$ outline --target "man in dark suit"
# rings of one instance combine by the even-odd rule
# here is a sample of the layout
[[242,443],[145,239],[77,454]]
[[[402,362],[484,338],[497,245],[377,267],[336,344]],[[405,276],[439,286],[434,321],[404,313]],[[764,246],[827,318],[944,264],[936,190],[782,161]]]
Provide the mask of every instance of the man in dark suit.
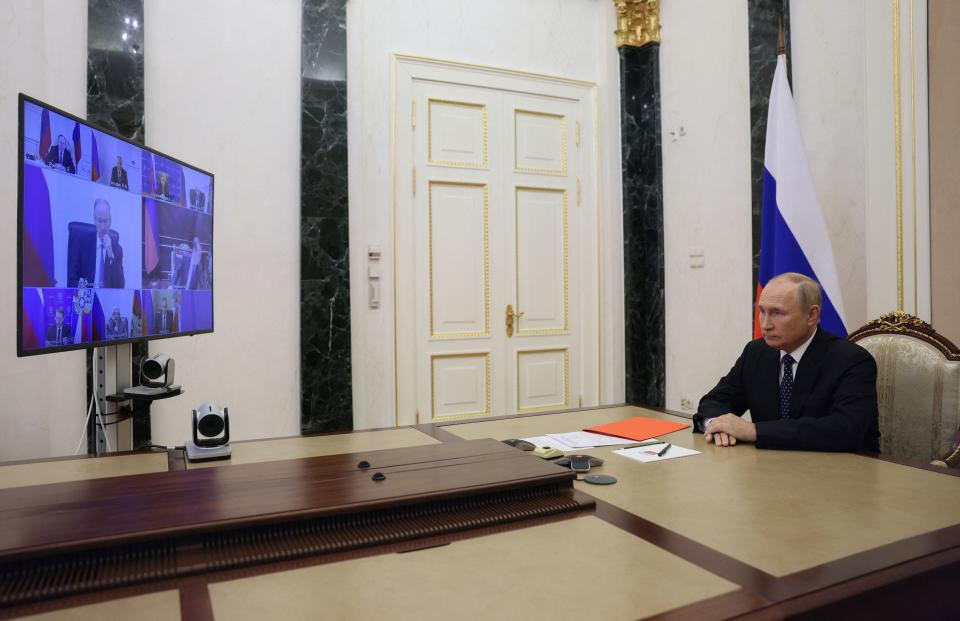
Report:
[[155,196],[169,200],[170,198],[169,175],[164,172],[157,173],[157,186]]
[[75,165],[70,151],[67,147],[67,143],[63,134],[58,135],[58,144],[51,146],[43,161],[48,165],[56,168],[60,168],[72,174],[76,173]]
[[96,229],[83,234],[81,239],[68,250],[68,287],[77,287],[80,279],[84,279],[88,286],[108,288],[125,288],[125,279],[123,269],[123,250],[119,243],[119,233],[110,229],[112,219],[109,203],[103,199],[97,199],[94,204],[94,216]]
[[124,338],[128,337],[127,322],[126,318],[122,317],[118,307],[114,307],[109,321],[106,327],[106,335],[107,339],[115,339]]
[[160,299],[160,310],[154,313],[154,319],[153,332],[156,334],[167,334],[176,331],[174,323],[174,314],[172,310],[168,310],[168,305],[166,297]]
[[[821,305],[820,286],[802,274],[788,273],[773,278],[762,291],[758,305],[759,319],[763,337],[748,344],[730,371],[701,401],[694,419],[694,430],[705,433],[707,440],[719,446],[731,446],[741,442],[753,442],[759,448],[835,451],[879,451],[878,411],[876,385],[877,367],[873,358],[865,349],[818,328]],[[753,423],[740,418],[746,410],[750,411]]]
[[128,190],[128,181],[127,174],[123,166],[122,157],[117,155],[116,164],[112,169],[111,176],[111,186],[118,187],[124,190]]
[[[183,254],[178,257],[174,277],[174,286],[191,290],[204,289],[210,289],[208,267],[209,263],[207,257],[203,254],[200,239],[194,236],[192,252],[188,255]],[[179,247],[183,250],[190,249],[184,244]]]
[[46,344],[52,346],[68,345],[72,343],[72,334],[68,326],[64,324],[64,308],[60,306],[55,309],[55,323],[48,327],[47,333]]

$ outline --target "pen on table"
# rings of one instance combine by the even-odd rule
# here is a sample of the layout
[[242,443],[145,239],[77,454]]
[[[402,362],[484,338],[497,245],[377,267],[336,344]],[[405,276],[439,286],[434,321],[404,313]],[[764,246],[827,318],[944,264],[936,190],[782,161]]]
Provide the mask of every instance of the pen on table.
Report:
[[673,446],[669,443],[664,446],[664,448],[657,453],[657,456],[660,457],[664,456],[668,450]]
[[654,445],[660,443],[660,441],[655,439],[654,440],[650,440],[634,444],[627,445],[621,448],[626,449],[648,446]]

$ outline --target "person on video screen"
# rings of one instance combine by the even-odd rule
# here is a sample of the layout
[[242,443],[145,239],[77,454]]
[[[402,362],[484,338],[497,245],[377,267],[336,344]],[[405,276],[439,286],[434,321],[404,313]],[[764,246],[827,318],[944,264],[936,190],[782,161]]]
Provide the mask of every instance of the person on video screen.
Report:
[[169,176],[167,173],[162,172],[158,174],[158,181],[157,185],[156,196],[166,199],[170,199]]
[[47,165],[67,172],[73,174],[77,172],[73,161],[71,152],[67,147],[67,142],[64,134],[58,135],[58,145],[52,145],[45,156],[44,161]]
[[130,337],[134,338],[143,336],[142,322],[140,317],[135,313],[131,318],[131,326]]
[[127,323],[125,318],[121,317],[119,308],[114,306],[110,320],[107,324],[106,329],[106,334],[108,339],[112,339],[127,338]]
[[209,263],[208,257],[202,252],[201,243],[199,237],[194,237],[192,250],[184,244],[180,247],[184,250],[190,250],[190,256],[183,255],[179,257],[174,278],[174,286],[190,290],[209,289],[210,285],[209,271],[208,267]]
[[160,334],[167,334],[176,330],[174,324],[174,312],[168,308],[167,298],[163,297],[160,301],[160,310],[154,313],[154,332]]
[[111,210],[109,202],[103,199],[97,199],[94,203],[95,230],[80,232],[81,238],[78,243],[70,245],[68,255],[68,287],[79,287],[81,278],[89,286],[108,288],[122,288],[126,285],[123,269],[123,250],[119,243],[119,233],[111,229]]
[[128,190],[128,181],[127,174],[123,166],[122,157],[118,155],[116,159],[116,165],[112,168],[111,177],[111,185],[124,190]]
[[46,344],[52,346],[68,345],[72,343],[72,337],[69,327],[64,324],[64,316],[65,312],[63,306],[58,306],[55,311],[55,323],[48,327],[47,333]]

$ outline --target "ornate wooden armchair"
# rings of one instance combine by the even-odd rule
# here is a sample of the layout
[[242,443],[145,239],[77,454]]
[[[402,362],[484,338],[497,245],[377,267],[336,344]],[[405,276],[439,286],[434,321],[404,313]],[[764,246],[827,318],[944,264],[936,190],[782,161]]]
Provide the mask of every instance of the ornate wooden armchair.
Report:
[[852,333],[848,338],[870,351],[878,365],[877,387],[880,419],[881,452],[898,458],[925,461],[935,465],[955,468],[960,466],[960,348],[936,332],[930,325],[916,317],[902,312],[892,312],[883,315]]

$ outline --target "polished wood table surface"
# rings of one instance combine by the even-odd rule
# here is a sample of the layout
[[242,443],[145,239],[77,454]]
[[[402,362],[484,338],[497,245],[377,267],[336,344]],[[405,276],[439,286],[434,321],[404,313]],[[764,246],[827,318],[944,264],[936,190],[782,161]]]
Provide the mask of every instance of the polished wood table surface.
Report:
[[[956,618],[960,607],[951,600],[960,572],[960,478],[953,472],[862,455],[759,450],[750,445],[723,448],[707,445],[687,428],[663,437],[676,445],[702,451],[701,455],[642,464],[611,453],[615,447],[583,450],[606,461],[592,472],[616,476],[618,484],[598,487],[577,481],[576,489],[597,499],[596,508],[563,519],[538,521],[402,545],[276,563],[72,597],[0,611],[0,618],[75,619],[99,618],[216,619],[360,619],[377,615],[416,619],[483,618],[528,618],[545,614],[603,619],[844,618]],[[678,413],[632,406],[619,406],[406,428],[234,443],[234,459],[217,465],[262,464],[322,456],[488,438],[499,440],[570,431],[639,415],[690,423]],[[121,487],[160,470],[186,468],[181,450],[161,453],[0,465],[0,489],[22,486],[29,495],[71,481],[118,476]]]

